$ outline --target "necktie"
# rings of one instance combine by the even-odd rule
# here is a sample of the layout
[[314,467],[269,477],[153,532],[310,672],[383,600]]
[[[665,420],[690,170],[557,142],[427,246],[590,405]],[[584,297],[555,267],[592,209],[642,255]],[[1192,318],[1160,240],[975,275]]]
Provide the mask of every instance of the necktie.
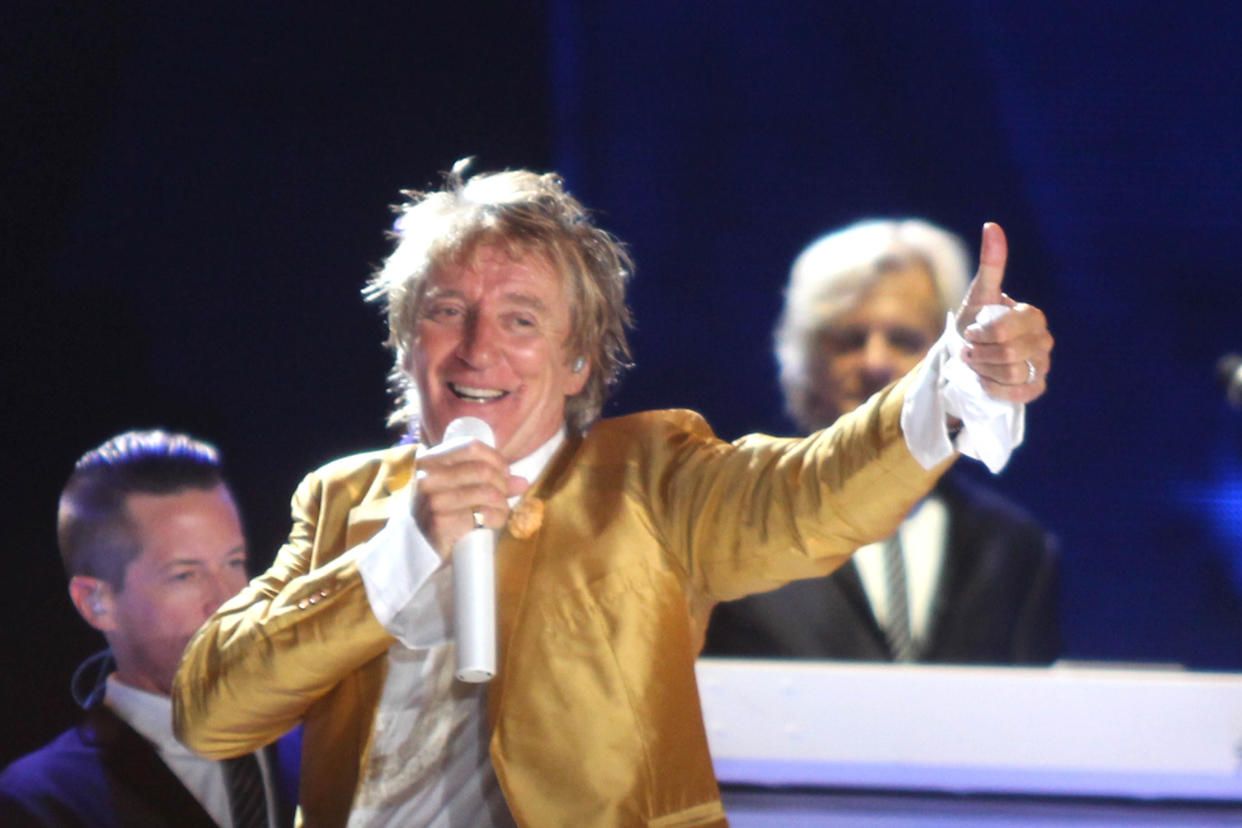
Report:
[[233,828],[269,828],[265,790],[259,764],[254,754],[249,754],[224,761],[224,770],[229,799]]
[[894,661],[903,662],[914,661],[915,651],[910,628],[908,602],[908,593],[903,554],[898,536],[896,534],[885,543],[883,551],[888,603],[888,619],[886,635]]

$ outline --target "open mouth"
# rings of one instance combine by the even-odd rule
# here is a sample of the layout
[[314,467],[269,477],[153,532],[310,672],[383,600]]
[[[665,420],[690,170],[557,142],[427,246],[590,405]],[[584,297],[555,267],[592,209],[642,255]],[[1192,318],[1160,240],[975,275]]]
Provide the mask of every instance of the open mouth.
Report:
[[448,386],[451,392],[460,399],[470,402],[479,403],[486,403],[495,401],[507,396],[509,391],[471,387],[450,382]]

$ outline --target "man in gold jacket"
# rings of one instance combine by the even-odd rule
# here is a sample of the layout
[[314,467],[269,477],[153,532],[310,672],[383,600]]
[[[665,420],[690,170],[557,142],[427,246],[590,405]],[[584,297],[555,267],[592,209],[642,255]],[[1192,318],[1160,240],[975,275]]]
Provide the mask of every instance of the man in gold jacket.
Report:
[[[442,191],[413,195],[396,223],[397,246],[368,290],[386,305],[402,416],[421,443],[337,460],[307,477],[293,498],[294,530],[270,569],[209,620],[186,651],[174,688],[175,731],[195,751],[214,757],[241,755],[304,723],[300,812],[304,825],[696,826],[725,824],[700,711],[693,666],[712,604],[833,570],[856,548],[888,534],[961,450],[997,467],[1021,439],[1023,404],[1043,394],[1052,344],[1042,313],[999,292],[1007,250],[999,226],[985,225],[979,274],[955,320],[921,366],[829,429],[799,440],[752,436],[726,444],[693,412],[663,410],[596,422],[605,393],[628,364],[624,288],[632,266],[621,244],[596,225],[555,176],[516,171],[462,178],[459,165]],[[499,670],[489,685],[453,679],[451,553],[457,540],[483,526],[496,531]],[[463,415],[484,419],[496,443],[444,440],[447,424]]]

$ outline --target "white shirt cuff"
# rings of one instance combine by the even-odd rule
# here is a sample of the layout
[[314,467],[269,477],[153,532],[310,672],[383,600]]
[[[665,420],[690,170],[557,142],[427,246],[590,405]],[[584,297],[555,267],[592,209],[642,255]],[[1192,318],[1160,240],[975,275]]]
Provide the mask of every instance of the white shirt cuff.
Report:
[[[909,450],[923,467],[929,469],[946,459],[956,450],[985,464],[992,473],[999,473],[1006,464],[1012,452],[1024,439],[1025,405],[993,399],[985,392],[977,374],[960,357],[965,343],[957,330],[955,316],[951,311],[947,316],[946,328],[921,365],[919,374],[903,403],[901,425]],[[1005,306],[991,305],[980,309],[978,321],[986,323],[1009,311]],[[947,429],[948,417],[956,417],[964,425],[952,442]]]
[[420,531],[413,517],[411,497],[413,485],[393,494],[389,518],[383,529],[359,547],[357,553],[359,571],[373,612],[382,626],[407,648],[418,648],[434,646],[449,641],[452,591],[452,573]]

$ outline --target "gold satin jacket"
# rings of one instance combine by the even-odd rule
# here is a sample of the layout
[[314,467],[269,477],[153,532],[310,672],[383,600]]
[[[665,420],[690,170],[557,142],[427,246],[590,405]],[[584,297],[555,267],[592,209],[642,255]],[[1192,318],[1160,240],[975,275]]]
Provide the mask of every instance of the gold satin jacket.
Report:
[[[583,438],[569,438],[527,495],[544,501],[543,523],[529,539],[502,532],[496,547],[499,633],[499,672],[489,687],[490,755],[509,808],[520,826],[693,826],[725,824],[699,704],[694,663],[713,604],[833,570],[857,547],[889,535],[949,463],[928,473],[910,456],[899,428],[904,379],[826,431],[799,440],[750,435],[731,444],[717,439],[701,416],[688,411],[656,411],[597,422]],[[300,813],[305,826],[344,826],[366,756],[393,638],[373,618],[351,549],[383,528],[391,495],[410,484],[415,450],[407,446],[340,459],[307,476],[293,498],[294,529],[271,568],[215,614],[200,630],[183,657],[173,693],[176,735],[195,751],[215,759],[243,754],[304,723]]]

